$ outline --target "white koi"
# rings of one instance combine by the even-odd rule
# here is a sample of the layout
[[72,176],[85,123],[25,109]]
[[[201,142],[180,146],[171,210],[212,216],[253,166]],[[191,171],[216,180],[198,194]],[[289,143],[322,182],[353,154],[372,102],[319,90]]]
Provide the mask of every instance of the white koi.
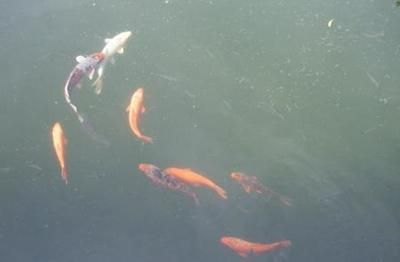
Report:
[[124,48],[128,39],[129,39],[132,34],[130,31],[126,31],[118,34],[112,38],[110,39],[105,39],[106,44],[102,51],[104,55],[104,59],[99,66],[97,70],[97,74],[98,76],[97,78],[92,85],[95,86],[95,92],[97,95],[101,93],[103,86],[102,80],[105,67],[108,61],[111,61],[112,65],[114,62],[114,56],[116,53],[123,54],[124,52]]

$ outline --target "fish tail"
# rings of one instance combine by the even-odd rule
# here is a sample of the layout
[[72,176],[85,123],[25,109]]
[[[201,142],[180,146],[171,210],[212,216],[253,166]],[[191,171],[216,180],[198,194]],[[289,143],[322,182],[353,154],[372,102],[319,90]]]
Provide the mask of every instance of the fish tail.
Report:
[[153,141],[152,137],[142,135],[141,137],[140,135],[140,139],[145,142],[148,143],[153,143]]
[[213,188],[214,190],[221,198],[226,199],[228,198],[227,195],[226,191],[222,188],[216,185],[214,185]]
[[67,186],[68,183],[68,174],[66,168],[67,167],[62,167],[61,170],[61,177],[63,181],[64,181]]

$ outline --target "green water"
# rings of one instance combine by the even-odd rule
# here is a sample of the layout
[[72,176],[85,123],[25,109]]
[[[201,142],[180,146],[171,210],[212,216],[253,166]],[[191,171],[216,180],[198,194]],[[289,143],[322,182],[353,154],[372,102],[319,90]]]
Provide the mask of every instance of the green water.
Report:
[[[400,261],[400,229],[399,191],[400,181],[400,91],[399,87],[400,33],[400,10],[393,1],[362,0],[348,1],[239,1],[235,0],[193,1],[176,0],[160,1],[26,1],[0,1],[0,74],[2,81],[0,96],[0,261],[241,261],[240,257],[217,241],[224,235],[231,235],[257,242],[272,242],[285,239],[293,241],[291,248],[254,257],[250,261],[375,261]],[[89,54],[104,48],[104,39],[126,30],[134,32],[123,55],[117,55],[115,64],[106,68],[103,93],[96,97],[87,79],[82,80],[83,88],[73,92],[72,99],[91,120],[96,131],[111,141],[109,148],[97,143],[86,135],[63,98],[63,85],[75,63],[75,56]],[[224,201],[207,189],[195,188],[201,204],[197,209],[190,199],[179,193],[156,187],[136,168],[140,162],[152,163],[160,167],[185,166],[201,171],[227,190],[229,199]],[[293,199],[293,207],[283,206],[273,199],[267,202],[256,196],[249,196],[227,176],[233,171],[241,171],[257,176],[264,184]],[[153,137],[154,144],[142,144],[130,132],[125,109],[134,90],[140,86],[144,86],[147,111],[142,118],[142,132]],[[69,186],[63,184],[52,148],[49,131],[55,121],[62,122],[68,141]]]

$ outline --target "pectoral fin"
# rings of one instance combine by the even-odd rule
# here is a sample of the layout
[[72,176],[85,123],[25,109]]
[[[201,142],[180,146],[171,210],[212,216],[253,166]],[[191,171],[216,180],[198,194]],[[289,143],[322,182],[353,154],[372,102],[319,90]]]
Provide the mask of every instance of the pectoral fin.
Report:
[[130,104],[126,107],[125,111],[128,112],[129,112],[130,108]]
[[75,58],[76,62],[81,63],[86,59],[84,56],[78,56]]
[[124,53],[124,49],[122,46],[117,52],[117,53],[122,54]]
[[145,113],[146,112],[146,108],[143,106],[142,105],[141,112],[141,113]]
[[89,73],[88,77],[91,81],[92,80],[94,75],[95,71],[93,68]]

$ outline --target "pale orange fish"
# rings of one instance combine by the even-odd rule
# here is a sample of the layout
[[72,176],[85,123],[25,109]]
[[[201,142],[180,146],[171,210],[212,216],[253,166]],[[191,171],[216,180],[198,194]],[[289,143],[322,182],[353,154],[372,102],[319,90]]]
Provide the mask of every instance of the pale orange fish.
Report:
[[68,175],[66,167],[66,154],[67,140],[64,134],[64,132],[60,123],[58,122],[57,122],[53,125],[52,130],[52,139],[53,145],[61,170],[61,177],[63,181],[67,184],[68,184]]
[[247,241],[239,238],[228,236],[224,236],[220,238],[220,243],[229,247],[239,255],[244,258],[246,258],[250,255],[257,255],[266,252],[268,252],[284,248],[291,246],[291,241],[287,240],[280,241],[271,243],[256,243]]
[[237,182],[242,186],[246,193],[251,193],[253,192],[267,195],[268,196],[273,196],[278,198],[280,202],[288,206],[292,206],[292,202],[290,198],[286,196],[280,194],[265,186],[260,182],[256,176],[249,176],[241,172],[232,172],[230,176],[231,178]]
[[126,109],[127,113],[128,111],[129,123],[130,127],[133,133],[141,140],[148,143],[152,143],[152,138],[148,136],[143,135],[139,129],[141,114],[145,112],[145,108],[143,102],[144,96],[144,92],[143,88],[138,88],[134,93],[131,98],[131,99],[130,103]]
[[200,186],[207,187],[215,191],[221,198],[226,199],[227,199],[227,195],[225,190],[219,186],[214,182],[208,178],[195,172],[190,169],[186,168],[181,168],[171,167],[163,170],[163,172],[171,176],[173,176],[177,178],[183,182],[196,186]]

